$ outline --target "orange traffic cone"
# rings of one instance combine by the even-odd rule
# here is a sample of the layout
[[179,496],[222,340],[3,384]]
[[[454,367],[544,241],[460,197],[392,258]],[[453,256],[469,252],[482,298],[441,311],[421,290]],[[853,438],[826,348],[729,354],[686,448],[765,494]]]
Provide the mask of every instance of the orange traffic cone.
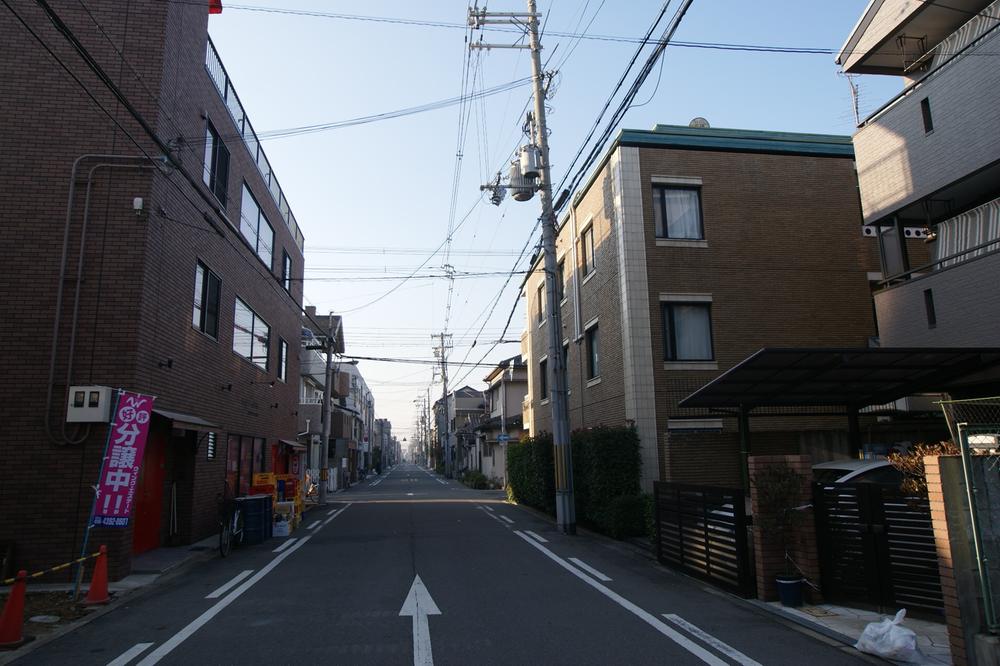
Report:
[[17,647],[25,642],[23,631],[26,583],[27,571],[21,570],[17,575],[0,618],[0,649]]
[[99,551],[88,592],[84,602],[85,605],[107,604],[110,600],[108,589],[107,550],[106,545],[101,545]]

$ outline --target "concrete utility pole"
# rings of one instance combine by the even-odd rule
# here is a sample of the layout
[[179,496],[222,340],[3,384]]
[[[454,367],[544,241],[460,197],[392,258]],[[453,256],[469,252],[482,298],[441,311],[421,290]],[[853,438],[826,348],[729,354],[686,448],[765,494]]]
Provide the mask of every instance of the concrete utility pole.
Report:
[[320,463],[321,463],[319,496],[318,500],[320,505],[326,504],[327,500],[329,468],[329,439],[331,431],[331,412],[333,365],[332,360],[334,344],[333,337],[333,314],[329,312],[326,337],[324,344],[325,350],[325,372],[324,393],[322,409],[322,431]]
[[548,324],[548,367],[551,406],[555,471],[557,526],[565,534],[575,534],[576,528],[571,449],[567,405],[567,384],[562,346],[562,324],[558,293],[558,273],[555,247],[557,228],[552,199],[552,187],[546,119],[544,81],[540,55],[541,47],[538,31],[539,27],[535,0],[527,0],[528,13],[498,13],[470,8],[469,24],[474,28],[490,24],[504,23],[523,26],[526,19],[529,45],[494,45],[477,42],[470,44],[470,48],[530,48],[534,96],[534,109],[532,135],[540,156],[540,181],[538,186],[542,207],[541,224]]
[[453,465],[449,413],[448,386],[447,351],[452,348],[451,340],[452,336],[443,332],[439,334],[439,346],[435,348],[435,354],[440,358],[443,387],[443,415],[444,427],[439,432],[443,431],[444,435],[445,473],[446,478],[453,478]]

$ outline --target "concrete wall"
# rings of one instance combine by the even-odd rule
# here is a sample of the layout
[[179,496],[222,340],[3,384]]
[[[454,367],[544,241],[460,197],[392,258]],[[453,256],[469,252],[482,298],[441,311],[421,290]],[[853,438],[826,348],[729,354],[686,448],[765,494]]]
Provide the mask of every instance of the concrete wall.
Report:
[[[1000,70],[989,55],[1000,49],[1000,32],[995,31],[963,56],[924,80],[919,86],[873,121],[857,132],[854,139],[864,218],[869,223],[923,197],[995,161],[1000,155]],[[934,127],[932,132],[925,133],[921,110],[921,99],[929,99]]]
[[[885,347],[1000,347],[1000,328],[996,325],[1000,317],[1000,291],[996,287],[996,277],[1000,270],[1000,253],[994,253],[920,277],[876,293],[875,298],[881,344]],[[930,289],[937,321],[933,328],[928,325],[923,291]]]

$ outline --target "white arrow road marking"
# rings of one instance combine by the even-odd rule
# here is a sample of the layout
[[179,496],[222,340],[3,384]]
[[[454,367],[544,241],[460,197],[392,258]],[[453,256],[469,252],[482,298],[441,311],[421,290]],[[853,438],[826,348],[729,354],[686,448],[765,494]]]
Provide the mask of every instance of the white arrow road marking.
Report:
[[107,666],[124,666],[154,644],[152,643],[137,643],[137,644],[112,661],[107,664]]
[[592,578],[561,558],[553,552],[519,530],[515,530],[514,533],[559,565],[610,599],[635,615],[684,649],[690,652],[710,666],[728,666],[725,662],[687,638],[669,626],[652,614]]
[[760,663],[750,658],[746,655],[720,640],[704,631],[675,614],[662,614],[666,619],[690,633],[743,666],[762,666]]
[[579,559],[577,558],[571,557],[567,559],[602,582],[610,582],[612,579],[599,571],[591,567]]
[[433,666],[433,660],[428,618],[429,615],[440,615],[441,613],[418,575],[416,575],[414,581],[399,613],[400,616],[412,616],[414,666]]
[[228,582],[221,586],[204,598],[209,599],[214,599],[220,597],[233,587],[238,584],[247,577],[253,573],[253,570],[244,570]]

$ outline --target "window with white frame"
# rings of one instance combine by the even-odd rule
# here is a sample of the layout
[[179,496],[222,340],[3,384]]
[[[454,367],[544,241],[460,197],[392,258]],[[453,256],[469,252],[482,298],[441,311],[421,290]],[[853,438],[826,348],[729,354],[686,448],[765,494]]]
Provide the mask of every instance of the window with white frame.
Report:
[[581,234],[580,242],[581,260],[581,272],[584,277],[588,276],[596,270],[595,250],[594,241],[594,229],[591,223]]
[[536,320],[539,325],[544,322],[544,290],[545,286],[543,281],[537,288],[536,293]]
[[711,304],[707,302],[691,302],[670,301],[661,303],[662,312],[665,360],[670,361],[714,361],[711,320]]
[[234,318],[233,351],[247,359],[262,369],[266,371],[269,365],[270,326],[245,303],[237,297],[235,301]]
[[600,376],[599,337],[599,328],[596,322],[586,329],[585,336],[585,346],[587,357],[587,380],[594,379]]
[[256,199],[244,181],[242,193],[242,201],[240,215],[240,231],[255,251],[258,256],[271,270],[273,262],[274,231],[267,220]]
[[277,361],[278,365],[277,370],[277,378],[282,381],[287,381],[287,367],[288,345],[284,339],[279,337]]
[[704,235],[701,208],[701,187],[695,186],[654,184],[652,189],[656,237],[667,239],[704,240]]
[[539,400],[544,401],[549,399],[547,365],[547,357],[539,360]]

